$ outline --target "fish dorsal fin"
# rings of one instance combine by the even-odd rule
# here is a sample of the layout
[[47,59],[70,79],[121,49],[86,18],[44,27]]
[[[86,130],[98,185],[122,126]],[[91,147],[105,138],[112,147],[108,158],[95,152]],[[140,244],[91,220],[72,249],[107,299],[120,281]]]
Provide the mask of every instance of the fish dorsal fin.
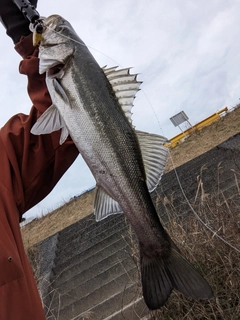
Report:
[[164,143],[168,141],[165,137],[159,135],[146,133],[147,132],[136,131],[139,142],[141,149],[143,161],[145,169],[146,177],[146,181],[148,188],[149,192],[152,192],[157,186],[160,180],[166,165],[168,157],[169,152],[168,148],[163,145]]
[[109,68],[104,67],[103,70],[112,87],[119,102],[126,116],[130,123],[132,123],[132,114],[131,110],[133,106],[133,102],[137,92],[140,90],[141,81],[137,81],[137,74],[130,74],[130,68],[121,69],[117,70],[116,71],[117,67],[113,67]]
[[122,213],[122,211],[118,203],[107,194],[102,188],[97,186],[95,195],[94,204],[94,212],[96,220],[97,221],[103,220],[104,219],[110,215]]
[[49,134],[55,131],[62,129],[61,131],[60,144],[63,144],[65,140],[66,140],[69,133],[65,123],[56,106],[55,105],[51,105],[37,120],[35,124],[33,126],[31,130],[31,133],[35,135],[48,134]]

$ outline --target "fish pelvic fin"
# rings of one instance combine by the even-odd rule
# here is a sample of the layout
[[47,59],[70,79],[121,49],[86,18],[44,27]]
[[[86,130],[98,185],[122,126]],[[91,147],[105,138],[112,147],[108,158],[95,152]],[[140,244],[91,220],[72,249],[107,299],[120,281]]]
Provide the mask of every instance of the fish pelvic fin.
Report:
[[163,260],[162,258],[156,256],[154,258],[144,255],[140,245],[140,247],[141,278],[142,282],[143,296],[146,304],[150,310],[154,310],[158,309],[164,305],[174,288],[187,297],[196,300],[206,300],[213,297],[213,293],[211,288],[207,282],[193,266],[183,257],[179,251],[174,248],[171,249],[171,253],[167,260]]

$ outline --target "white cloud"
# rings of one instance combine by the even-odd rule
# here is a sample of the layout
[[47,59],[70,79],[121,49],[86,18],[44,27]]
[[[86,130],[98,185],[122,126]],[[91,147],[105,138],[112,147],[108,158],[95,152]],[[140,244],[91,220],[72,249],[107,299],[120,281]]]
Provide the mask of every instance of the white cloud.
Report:
[[[141,0],[137,1],[125,0],[104,0],[100,2],[96,0],[68,1],[55,1],[39,0],[38,11],[45,16],[56,13],[60,14],[70,21],[81,38],[88,46],[100,65],[118,65],[124,67],[133,66],[132,72],[140,73],[139,78],[144,81],[135,101],[134,111],[134,123],[138,129],[163,134],[170,138],[179,132],[178,128],[174,128],[169,118],[183,109],[189,117],[190,122],[194,124],[225,106],[233,106],[239,102],[240,64],[240,45],[237,25],[239,18],[240,1],[222,0],[185,1],[171,0]],[[0,126],[12,115],[17,112],[27,112],[31,105],[26,93],[26,80],[23,75],[18,75],[17,69],[19,58],[12,48],[12,42],[6,36],[2,27],[0,33],[1,40],[0,45],[1,58],[0,65],[0,79],[1,93],[0,97],[1,113]],[[58,203],[64,196],[69,197],[80,192],[83,188],[92,186],[94,181],[79,159],[71,170],[66,174],[53,193],[48,198],[46,205],[41,203],[41,208]]]

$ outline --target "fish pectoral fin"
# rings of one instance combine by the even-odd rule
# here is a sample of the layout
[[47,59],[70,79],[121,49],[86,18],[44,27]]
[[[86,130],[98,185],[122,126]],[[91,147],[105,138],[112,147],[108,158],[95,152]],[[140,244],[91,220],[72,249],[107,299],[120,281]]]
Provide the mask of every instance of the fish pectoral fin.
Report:
[[56,106],[52,105],[38,118],[36,122],[33,126],[31,130],[31,133],[35,135],[48,134],[49,134],[55,131],[62,129],[60,141],[61,145],[66,139],[69,133],[65,123]]
[[104,219],[110,215],[123,213],[122,210],[117,202],[104,191],[101,187],[97,187],[96,190],[94,202],[94,213],[96,221],[100,221]]
[[140,146],[146,175],[146,181],[148,188],[149,192],[152,192],[157,186],[160,180],[166,165],[168,158],[169,153],[169,149],[162,144],[168,141],[165,137],[140,131],[136,131]]

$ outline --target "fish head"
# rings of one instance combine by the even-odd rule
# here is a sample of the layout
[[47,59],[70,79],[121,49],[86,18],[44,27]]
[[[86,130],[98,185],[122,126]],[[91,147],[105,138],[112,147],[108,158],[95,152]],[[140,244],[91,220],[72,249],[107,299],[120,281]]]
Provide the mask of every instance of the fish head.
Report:
[[42,39],[39,48],[39,73],[42,74],[46,72],[48,78],[55,77],[61,78],[63,76],[67,63],[73,58],[75,50],[75,46],[76,42],[81,42],[81,39],[77,35],[72,26],[69,22],[62,17],[58,15],[52,15],[44,20],[44,30],[42,35]]

